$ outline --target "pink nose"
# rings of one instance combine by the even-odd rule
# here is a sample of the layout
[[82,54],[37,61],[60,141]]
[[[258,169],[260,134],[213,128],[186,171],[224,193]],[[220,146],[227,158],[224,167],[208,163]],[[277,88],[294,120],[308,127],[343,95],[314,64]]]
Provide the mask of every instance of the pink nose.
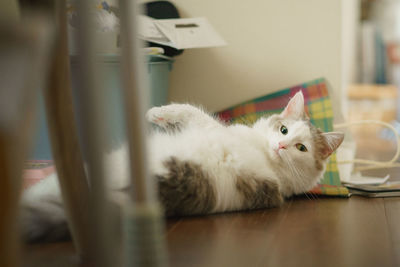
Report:
[[286,145],[284,143],[280,142],[278,143],[279,145],[279,149],[286,149]]

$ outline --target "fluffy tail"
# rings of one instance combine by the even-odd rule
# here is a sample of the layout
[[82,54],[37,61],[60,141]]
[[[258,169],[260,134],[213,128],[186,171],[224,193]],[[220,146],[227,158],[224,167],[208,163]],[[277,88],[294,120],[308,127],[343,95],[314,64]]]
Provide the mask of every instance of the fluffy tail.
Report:
[[69,232],[65,213],[56,175],[54,174],[35,185],[24,192],[21,204],[20,222],[23,239],[28,242],[47,242],[56,241],[69,238]]
[[55,202],[51,201],[42,200],[41,204],[37,205],[25,203],[22,205],[21,216],[21,224],[22,236],[24,240],[30,243],[33,242],[50,242],[62,240],[69,238],[69,232],[65,214],[62,206]]

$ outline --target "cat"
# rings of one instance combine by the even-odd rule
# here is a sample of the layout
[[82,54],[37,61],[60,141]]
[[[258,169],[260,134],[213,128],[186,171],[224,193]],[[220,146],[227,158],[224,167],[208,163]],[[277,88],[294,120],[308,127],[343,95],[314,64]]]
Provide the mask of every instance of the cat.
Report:
[[[300,90],[288,103],[283,112],[257,120],[252,126],[237,124],[228,126],[201,109],[188,104],[174,104],[150,108],[145,117],[160,129],[152,132],[149,138],[149,169],[158,184],[158,195],[167,216],[197,215],[230,211],[277,207],[281,205],[285,198],[308,191],[316,185],[323,175],[328,157],[336,150],[343,140],[343,133],[335,132],[324,133],[319,129],[312,125],[304,110],[304,98]],[[22,203],[22,219],[24,236],[29,240],[42,239],[55,240],[67,232],[67,224],[55,173],[24,192]],[[129,186],[127,163],[127,145],[122,147],[106,155],[106,162],[110,164],[106,169],[106,177],[109,177],[108,186],[114,199],[120,198]]]

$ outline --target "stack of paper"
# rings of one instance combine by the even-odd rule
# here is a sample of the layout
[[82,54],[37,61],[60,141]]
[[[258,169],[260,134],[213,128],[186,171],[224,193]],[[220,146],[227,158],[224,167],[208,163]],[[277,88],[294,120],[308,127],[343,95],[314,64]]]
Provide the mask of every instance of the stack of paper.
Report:
[[363,176],[358,173],[353,175],[350,179],[346,181],[342,181],[347,188],[348,188],[351,195],[359,195],[369,197],[393,197],[400,196],[400,182],[398,181],[388,182],[390,175],[388,175],[382,178],[377,177]]

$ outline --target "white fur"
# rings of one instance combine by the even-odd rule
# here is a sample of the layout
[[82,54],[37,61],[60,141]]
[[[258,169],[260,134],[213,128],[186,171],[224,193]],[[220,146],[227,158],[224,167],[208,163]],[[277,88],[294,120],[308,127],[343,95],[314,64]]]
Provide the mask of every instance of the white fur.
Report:
[[25,190],[23,195],[22,196],[22,202],[37,202],[44,198],[51,197],[56,197],[60,196],[60,189],[58,181],[57,176],[54,172],[46,178],[40,181],[36,184]]
[[[285,197],[304,192],[312,188],[322,176],[324,170],[316,170],[315,165],[313,141],[309,126],[304,120],[304,100],[302,94],[298,92],[281,114],[259,120],[251,127],[240,125],[226,126],[200,109],[187,104],[174,104],[150,109],[146,116],[148,120],[164,128],[174,125],[181,127],[181,131],[156,131],[149,137],[149,166],[152,175],[162,175],[168,172],[163,163],[172,157],[182,161],[189,161],[200,165],[210,178],[216,194],[216,205],[213,211],[216,212],[239,209],[243,201],[242,196],[237,190],[236,183],[237,177],[254,177],[271,181],[277,183],[281,194]],[[109,177],[108,185],[111,190],[118,190],[129,185],[127,146],[122,147],[106,155],[106,177]],[[50,193],[54,195],[60,194],[55,175],[30,189],[25,192],[24,201],[39,203],[41,195]],[[326,137],[329,146],[335,149],[344,137]],[[300,143],[305,145],[308,151],[303,153],[295,145]],[[281,125],[285,125],[289,131],[285,136],[280,132]],[[285,149],[279,149],[279,142],[285,145]]]
[[174,157],[182,161],[189,161],[201,165],[203,170],[207,172],[216,188],[217,204],[214,211],[231,210],[237,208],[241,204],[241,199],[236,190],[236,178],[240,174],[246,174],[251,173],[258,177],[269,177],[273,180],[276,176],[267,159],[264,150],[259,148],[267,143],[262,142],[262,136],[251,128],[240,125],[228,127],[221,125],[208,129],[206,134],[202,131],[200,127],[192,126],[191,128],[175,134],[155,134],[152,138],[150,144],[150,169],[157,171],[165,172],[168,171],[160,167],[160,163],[165,161],[171,157]]
[[[280,122],[288,128],[287,136],[279,132],[279,127],[273,127],[268,123],[268,119],[263,119],[257,122],[253,128],[258,131],[264,134],[264,138],[268,143],[270,148],[268,152],[270,156],[270,167],[278,174],[281,187],[282,195],[287,196],[304,192],[305,192],[313,187],[321,177],[323,173],[315,169],[314,151],[313,142],[310,130],[304,121],[301,121],[289,118],[285,118]],[[301,152],[295,146],[300,143],[306,146],[309,152]],[[279,142],[282,142],[286,144],[287,148],[278,150]]]

